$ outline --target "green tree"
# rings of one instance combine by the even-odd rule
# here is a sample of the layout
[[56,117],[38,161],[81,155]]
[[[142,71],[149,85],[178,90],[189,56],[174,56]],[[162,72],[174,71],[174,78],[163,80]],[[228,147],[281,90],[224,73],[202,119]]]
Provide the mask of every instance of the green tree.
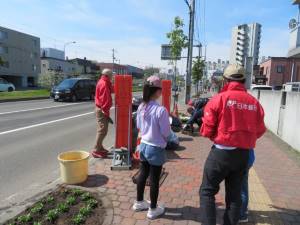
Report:
[[167,33],[167,38],[169,39],[169,43],[171,47],[171,54],[173,61],[175,61],[180,58],[182,50],[187,47],[187,42],[188,38],[187,37],[184,33],[183,26],[184,28],[184,23],[182,19],[178,16],[177,15],[174,19],[174,22],[173,27],[171,31]]
[[0,66],[3,66],[4,64],[4,59],[3,61],[2,57],[0,57]]
[[147,77],[152,76],[150,75],[156,74],[160,72],[160,69],[155,67],[146,67],[144,70],[144,76]]
[[195,83],[196,90],[196,94],[198,94],[199,88],[199,81],[203,80],[202,79],[205,67],[205,61],[198,57],[197,59],[193,61],[192,74],[192,78],[194,85]]

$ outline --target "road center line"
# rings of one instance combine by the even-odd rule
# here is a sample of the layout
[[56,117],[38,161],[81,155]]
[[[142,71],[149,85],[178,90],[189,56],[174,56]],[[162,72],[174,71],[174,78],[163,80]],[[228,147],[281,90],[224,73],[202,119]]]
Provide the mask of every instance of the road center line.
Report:
[[59,105],[46,107],[38,108],[27,109],[14,111],[4,112],[0,113],[0,115],[12,114],[15,113],[24,112],[33,111],[47,109],[62,107],[73,106],[71,105],[85,104],[83,103],[73,103],[69,104]]
[[19,128],[7,131],[1,132],[0,131],[0,135],[3,135],[16,132],[29,129],[32,128],[39,127],[45,125],[47,125],[63,121],[76,118],[92,114],[95,112],[89,112],[87,113],[81,114],[73,116],[63,118],[55,120],[50,121],[37,124],[32,125]]

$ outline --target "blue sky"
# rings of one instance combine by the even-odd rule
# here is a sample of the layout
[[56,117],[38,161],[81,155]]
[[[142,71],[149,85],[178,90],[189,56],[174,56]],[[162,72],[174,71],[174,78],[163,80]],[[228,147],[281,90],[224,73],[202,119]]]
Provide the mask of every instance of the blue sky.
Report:
[[[0,26],[7,27],[35,35],[40,37],[42,47],[54,47],[62,49],[64,42],[76,40],[77,44],[67,46],[67,54],[71,57],[81,57],[85,56],[90,59],[107,62],[111,60],[111,48],[117,49],[116,56],[121,62],[140,66],[153,65],[168,67],[168,63],[160,61],[160,45],[167,42],[166,33],[171,29],[173,18],[178,15],[188,24],[188,10],[183,0],[60,0],[12,0],[1,2]],[[290,0],[197,0],[197,18],[196,37],[207,44],[207,53],[208,59],[228,59],[230,46],[231,30],[234,25],[244,23],[259,22],[263,25],[261,50],[260,55],[271,56],[286,56],[289,36],[288,25],[289,20],[297,15],[297,8],[291,5]],[[179,63],[180,68],[184,68],[185,61]],[[205,14],[205,29],[204,26],[204,10]]]

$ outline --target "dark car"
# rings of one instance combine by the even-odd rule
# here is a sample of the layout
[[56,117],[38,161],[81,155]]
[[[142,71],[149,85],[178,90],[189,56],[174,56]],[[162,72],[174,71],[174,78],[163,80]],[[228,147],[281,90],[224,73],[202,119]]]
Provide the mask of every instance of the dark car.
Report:
[[90,79],[82,78],[69,78],[71,79],[66,79],[62,81],[59,85],[55,87],[51,90],[50,97],[54,99],[56,101],[62,100],[66,100],[73,101],[74,102],[78,100],[89,99],[93,100],[95,95],[96,81]]

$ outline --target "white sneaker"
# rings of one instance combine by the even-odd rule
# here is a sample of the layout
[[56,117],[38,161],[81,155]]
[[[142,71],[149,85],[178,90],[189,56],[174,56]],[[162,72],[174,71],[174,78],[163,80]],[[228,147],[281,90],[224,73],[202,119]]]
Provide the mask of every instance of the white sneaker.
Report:
[[148,201],[136,201],[133,206],[132,209],[135,211],[142,211],[147,210],[150,206],[150,202]]
[[154,209],[149,208],[147,215],[148,218],[152,220],[158,218],[160,215],[164,214],[165,210],[164,206],[158,206]]

